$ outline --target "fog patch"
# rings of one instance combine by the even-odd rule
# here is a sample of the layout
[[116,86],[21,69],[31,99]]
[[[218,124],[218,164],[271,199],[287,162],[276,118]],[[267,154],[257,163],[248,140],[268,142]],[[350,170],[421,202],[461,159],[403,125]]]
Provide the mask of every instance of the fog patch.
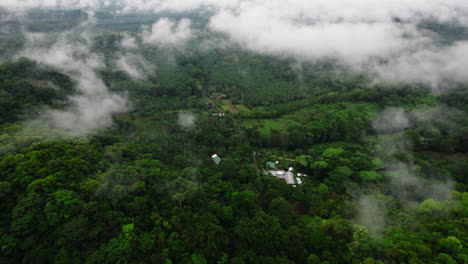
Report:
[[409,120],[403,108],[399,107],[393,107],[386,109],[372,121],[372,125],[375,130],[380,134],[389,133],[401,132],[410,125]]
[[[419,127],[423,125],[434,125],[434,129],[437,129],[436,123],[442,120],[446,120],[454,129],[457,125],[452,123],[451,118],[459,114],[457,110],[450,109],[439,106],[405,112],[404,109],[392,107],[386,109],[376,116],[372,123],[373,127],[378,133],[378,143],[375,147],[375,154],[384,161],[384,169],[381,173],[385,175],[385,179],[388,183],[388,196],[379,195],[382,197],[394,198],[397,203],[406,211],[416,210],[422,201],[429,199],[435,199],[440,201],[451,199],[452,191],[456,185],[450,178],[442,179],[438,179],[432,178],[428,175],[424,175],[420,168],[414,162],[415,159],[412,153],[413,147],[410,140],[404,135],[404,130],[415,126]],[[359,193],[354,200],[357,211],[356,222],[367,227],[372,235],[379,235],[386,225],[390,221],[387,216],[391,207],[382,205],[381,199],[377,199],[372,195],[363,193]]]
[[122,47],[128,49],[137,49],[138,47],[138,46],[136,38],[133,37],[126,33],[124,33],[122,38],[120,42]]
[[142,42],[145,44],[160,46],[174,46],[172,47],[183,46],[192,36],[192,31],[190,28],[191,23],[189,19],[183,19],[176,21],[166,18],[162,18],[156,21],[151,27],[145,26],[141,34]]
[[419,83],[432,88],[434,92],[439,93],[450,89],[456,85],[453,84],[463,83],[468,81],[468,76],[466,73],[464,65],[468,57],[468,41],[459,41],[451,46],[446,47],[440,46],[433,46],[427,49],[421,49],[409,52],[399,55],[385,63],[380,63],[372,62],[369,71],[375,75],[375,81],[381,83],[403,84],[408,83]]
[[[411,1],[399,0],[365,0],[352,2],[340,0],[290,0],[286,1],[274,0],[267,1],[259,0],[122,0],[109,1],[89,0],[40,0],[3,0],[0,4],[10,10],[16,11],[32,8],[54,8],[71,9],[82,8],[88,11],[88,23],[92,23],[94,11],[102,9],[113,10],[118,14],[136,12],[160,13],[169,12],[184,16],[200,11],[208,17],[208,31],[220,32],[228,38],[231,43],[239,44],[244,49],[258,53],[281,56],[291,56],[301,61],[316,62],[322,59],[333,58],[355,70],[369,74],[377,82],[391,83],[395,85],[413,83],[428,85],[437,93],[443,92],[459,83],[468,81],[464,68],[468,55],[467,37],[459,34],[458,38],[445,42],[441,40],[440,32],[434,32],[420,25],[429,20],[446,25],[457,25],[468,33],[468,2],[464,0],[415,0]],[[152,25],[144,27],[141,37],[143,44],[162,46],[182,47],[193,35],[189,19],[172,20],[168,18],[161,18]],[[122,45],[128,48],[136,48],[133,38],[129,37],[122,40]]]
[[312,24],[298,21],[292,17],[282,17],[280,12],[274,12],[262,6],[243,8],[238,14],[228,11],[222,11],[213,17],[209,26],[214,30],[227,33],[232,40],[253,51],[279,55],[290,55],[300,58],[317,59],[323,57],[338,57],[349,63],[361,63],[374,56],[389,56],[393,53],[406,47],[407,42],[402,39],[404,34],[415,29],[411,27],[404,27],[386,22],[366,23],[368,22],[339,23],[328,21]]
[[429,19],[441,23],[456,23],[464,27],[468,27],[468,3],[461,1],[381,1],[377,2],[368,0],[356,2],[350,5],[339,0],[325,1],[326,0],[310,1],[296,0],[287,2],[275,0],[271,1],[239,1],[237,8],[220,8],[211,19],[209,25],[212,30],[224,33],[234,42],[251,51],[282,56],[292,56],[301,61],[315,61],[325,58],[337,58],[343,63],[358,71],[369,73],[376,82],[385,82],[394,84],[421,83],[430,87],[437,93],[453,87],[452,82],[465,82],[468,78],[463,69],[468,56],[466,41],[459,40],[441,45],[440,38],[436,33],[421,29],[419,24]]
[[399,201],[404,201],[404,207],[410,209],[416,209],[419,205],[419,201],[431,198],[439,200],[446,200],[451,198],[451,192],[454,188],[454,184],[452,180],[444,181],[440,181],[428,178],[417,176],[419,174],[415,165],[411,163],[396,162],[392,164],[387,164],[387,174],[390,175],[392,192],[393,196],[397,197]]
[[62,130],[66,135],[79,137],[87,135],[101,129],[106,128],[112,125],[112,114],[126,111],[127,107],[127,101],[125,96],[115,94],[110,92],[104,83],[98,76],[96,71],[104,67],[103,59],[90,51],[91,41],[90,36],[83,32],[78,39],[69,38],[67,35],[61,35],[51,46],[47,43],[35,42],[28,43],[27,48],[21,52],[18,56],[26,57],[44,64],[52,66],[58,70],[70,76],[75,82],[79,93],[70,97],[71,107],[65,110],[52,109],[48,109],[43,112],[39,120],[31,121],[31,125],[35,123],[47,123],[51,128]]
[[146,61],[142,56],[138,54],[125,53],[120,55],[116,62],[116,65],[118,69],[123,71],[127,73],[131,78],[138,80],[144,80],[147,74],[151,74],[154,70],[154,66],[153,66]]
[[439,134],[441,129],[448,131],[452,131],[460,127],[465,117],[465,113],[460,110],[444,106],[439,106],[437,107],[433,107],[426,109],[418,109],[411,112],[410,118],[412,123],[429,128],[433,131],[437,131]]
[[384,201],[388,198],[380,194],[362,194],[354,201],[358,209],[359,207],[358,213],[355,221],[365,226],[369,231],[371,235],[377,235],[381,233],[386,225],[387,224],[388,202]]
[[191,128],[195,126],[195,119],[196,121],[195,115],[191,112],[186,112],[182,113],[179,113],[178,118],[178,124],[181,126],[185,128]]

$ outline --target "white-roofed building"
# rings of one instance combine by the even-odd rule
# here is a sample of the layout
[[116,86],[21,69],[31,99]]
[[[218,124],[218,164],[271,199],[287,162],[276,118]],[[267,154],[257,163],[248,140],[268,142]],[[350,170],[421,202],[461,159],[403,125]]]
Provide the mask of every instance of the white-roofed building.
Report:
[[212,158],[216,165],[220,165],[219,164],[221,160],[221,159],[217,154],[213,154],[212,157]]
[[301,186],[302,182],[301,177],[306,176],[308,176],[307,175],[300,173],[295,174],[294,172],[294,168],[289,166],[288,170],[282,170],[276,169],[269,167],[271,168],[263,173],[268,173],[277,178],[283,179],[285,180],[287,184],[294,185],[292,186],[296,187],[296,184]]
[[269,170],[268,172],[273,176],[277,178],[280,178],[285,180],[287,184],[296,184],[294,175],[292,171],[276,170]]

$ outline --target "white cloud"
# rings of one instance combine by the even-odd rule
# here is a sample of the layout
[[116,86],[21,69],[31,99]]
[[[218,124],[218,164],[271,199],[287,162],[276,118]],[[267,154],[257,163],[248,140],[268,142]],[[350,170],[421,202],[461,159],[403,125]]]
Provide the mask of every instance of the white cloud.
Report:
[[443,181],[417,176],[418,167],[411,163],[406,163],[398,162],[396,163],[387,165],[388,169],[387,173],[389,174],[391,190],[392,194],[405,204],[405,207],[412,209],[417,208],[421,200],[432,198],[439,200],[446,200],[451,198],[451,193],[454,187],[454,182],[450,180]]
[[[205,8],[213,13],[209,25],[210,29],[224,33],[234,42],[251,51],[276,55],[294,56],[299,60],[312,60],[325,57],[337,57],[355,69],[372,73],[377,81],[396,83],[410,83],[421,82],[438,90],[447,86],[445,81],[466,82],[468,78],[463,71],[465,62],[468,58],[468,50],[466,42],[459,41],[444,47],[439,45],[434,35],[417,27],[425,18],[447,23],[456,22],[468,28],[468,0],[337,0],[146,0],[117,0],[113,1],[93,0],[3,0],[0,5],[15,9],[41,6],[46,7],[84,8],[95,10],[100,8],[113,6],[122,12],[189,12],[199,8]],[[194,33],[190,28],[190,20],[184,19],[177,22],[164,18],[142,31],[143,43],[164,46],[183,45]],[[135,44],[130,37],[121,42],[128,48],[134,48]]]
[[178,124],[183,127],[188,128],[195,126],[195,115],[191,112],[186,112],[184,113],[179,113],[178,118]]
[[382,82],[387,82],[400,83],[411,82],[415,83],[420,82],[434,88],[437,92],[441,89],[450,87],[449,82],[468,82],[468,76],[466,73],[465,65],[468,58],[468,41],[460,41],[451,46],[445,47],[431,47],[427,49],[422,49],[412,52],[408,52],[391,60],[385,64],[374,64],[373,68],[377,74],[377,81]]
[[75,136],[82,136],[112,125],[112,114],[114,113],[126,111],[127,102],[125,98],[119,95],[111,93],[101,79],[97,76],[96,71],[104,66],[101,58],[90,51],[90,37],[83,33],[80,40],[68,40],[65,35],[60,36],[51,46],[46,43],[35,42],[29,43],[27,48],[18,55],[23,56],[54,67],[58,70],[70,76],[76,81],[79,94],[71,96],[70,99],[72,106],[66,110],[49,109],[44,112],[41,119],[35,121],[40,122],[46,122],[54,128],[63,130],[66,135]]
[[121,40],[121,45],[123,48],[130,49],[134,49],[138,48],[137,40],[133,37],[128,34],[124,33],[126,34],[123,34],[123,38]]
[[372,125],[375,130],[380,134],[387,133],[404,132],[402,131],[410,126],[410,121],[403,108],[399,107],[391,107],[386,109],[381,113],[372,121]]
[[147,62],[142,56],[137,54],[125,53],[126,54],[121,54],[116,64],[119,69],[127,73],[131,77],[135,79],[140,80],[145,79],[145,75],[146,73],[154,71],[154,67]]
[[373,56],[387,56],[402,49],[407,45],[407,41],[401,38],[406,29],[390,23],[335,23],[325,22],[309,25],[287,19],[254,9],[249,9],[238,16],[226,11],[222,11],[211,20],[210,26],[215,30],[227,33],[234,41],[253,51],[277,54],[293,55],[299,58],[307,58],[312,59],[327,56],[339,57],[349,61],[361,61]]
[[365,226],[366,226],[372,235],[376,235],[380,234],[383,229],[386,225],[387,219],[389,200],[391,200],[380,194],[376,193],[374,194],[366,195],[362,194],[354,201],[357,209],[356,222]]
[[240,2],[243,2],[243,0],[125,0],[119,2],[123,12],[148,11],[158,12],[163,11],[188,12],[203,7],[212,9],[227,8],[234,8],[238,6]]
[[[418,28],[418,24],[425,19],[431,19],[443,22],[457,22],[468,27],[468,2],[456,0],[443,1],[439,0],[391,1],[362,0],[358,1],[338,0],[319,0],[315,1],[295,0],[284,1],[272,0],[270,1],[248,1],[240,3],[237,9],[222,9],[213,16],[210,22],[211,29],[227,34],[231,40],[252,51],[276,55],[294,56],[299,60],[312,60],[325,57],[335,57],[359,71],[367,71],[375,75],[377,81],[396,83],[411,83],[420,82],[439,90],[447,79],[458,82],[465,82],[467,78],[462,69],[468,57],[467,46],[463,41],[447,47],[440,47],[433,35]],[[394,22],[397,17],[401,22]]]
[[183,45],[186,41],[192,37],[192,31],[190,28],[190,20],[186,19],[182,19],[178,22],[171,20],[167,18],[162,18],[157,21],[149,28],[144,29],[141,34],[143,43],[148,44],[166,46],[174,46]]
[[[402,107],[389,107],[385,109],[372,120],[372,125],[378,134],[397,133],[404,132],[405,129],[412,128],[416,126],[421,127],[423,126],[430,127],[434,130],[438,130],[443,129],[447,131],[451,131],[456,129],[460,126],[459,121],[462,116],[463,118],[463,112],[454,108],[450,108],[442,105],[441,106],[431,107],[412,110],[411,112],[406,112]],[[386,152],[390,152],[388,148]],[[399,144],[392,144],[395,146]],[[387,149],[389,146],[385,146]]]
[[6,7],[12,10],[19,10],[23,9],[40,7],[41,8],[83,8],[96,7],[100,6],[100,0],[2,0],[0,6]]
[[[401,108],[387,108],[373,120],[373,126],[379,134],[377,138],[379,142],[376,146],[375,152],[385,163],[385,173],[387,177],[388,193],[392,196],[384,196],[380,194],[371,194],[359,193],[354,201],[357,211],[356,222],[366,226],[373,235],[378,234],[383,230],[388,219],[387,214],[395,205],[387,206],[387,202],[397,201],[403,209],[412,211],[418,208],[421,202],[427,199],[450,200],[456,183],[449,178],[443,180],[439,178],[433,178],[429,175],[423,175],[422,167],[416,165],[412,153],[412,144],[403,132],[404,129],[413,126],[416,122],[418,127],[431,126],[437,131],[436,123],[443,122],[444,129],[453,129],[458,125],[453,123],[453,119],[464,114],[458,110],[438,106],[415,110],[407,113]],[[405,161],[395,158],[395,154],[405,153]],[[383,135],[390,132],[395,133],[391,135]]]

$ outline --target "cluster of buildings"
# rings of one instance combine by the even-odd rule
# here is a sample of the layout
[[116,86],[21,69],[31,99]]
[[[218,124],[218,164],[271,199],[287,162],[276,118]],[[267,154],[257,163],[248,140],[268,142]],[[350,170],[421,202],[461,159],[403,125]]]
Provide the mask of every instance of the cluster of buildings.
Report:
[[[276,165],[279,164],[279,161],[273,162],[270,161],[266,163],[267,168],[268,169],[263,172],[265,175],[270,175],[277,178],[285,180],[286,183],[295,187],[302,184],[302,182],[301,178],[303,177],[307,177],[307,175],[305,174],[299,173],[295,174],[294,172],[294,168],[289,166],[288,170],[283,170],[279,169],[278,170]],[[220,165],[221,159],[217,154],[213,154],[212,159],[216,165]]]
[[277,169],[276,166],[279,162],[277,161],[274,163],[270,161],[266,163],[268,170],[264,172],[268,174],[277,178],[283,179],[287,182],[286,183],[291,185],[295,187],[302,184],[301,176],[302,177],[308,176],[300,173],[296,174],[294,172],[294,168],[289,166],[288,170],[285,170]]

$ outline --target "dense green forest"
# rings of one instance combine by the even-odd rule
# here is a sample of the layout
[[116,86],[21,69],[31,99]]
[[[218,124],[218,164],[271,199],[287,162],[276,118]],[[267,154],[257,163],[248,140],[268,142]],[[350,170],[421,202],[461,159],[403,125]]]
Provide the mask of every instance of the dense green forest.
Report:
[[[137,53],[155,67],[146,67],[146,78],[134,78],[117,66],[116,59],[124,52],[119,43],[143,24],[151,24],[158,16],[116,15],[109,11],[96,12],[90,49],[105,62],[95,73],[112,92],[127,97],[130,105],[128,112],[113,113],[111,126],[85,136],[69,137],[45,123],[30,125],[45,109],[64,110],[73,103],[70,99],[83,93],[73,76],[56,67],[19,56],[1,56],[0,77],[0,263],[156,263],[231,264],[420,263],[445,264],[468,263],[468,198],[466,173],[468,169],[468,84],[459,86],[446,93],[435,94],[424,84],[395,85],[373,82],[368,75],[354,72],[332,59],[300,63],[300,72],[294,59],[250,52],[236,46],[208,49],[193,39],[184,51],[142,44]],[[24,24],[29,31],[56,33],[76,27],[89,16],[81,11],[48,11],[36,10],[25,16]],[[278,169],[293,167],[302,182],[292,185],[267,173],[273,161]],[[461,29],[428,22],[420,26],[446,36],[451,42]],[[0,44],[2,52],[14,54],[25,41],[18,30],[18,36]],[[200,18],[194,27],[201,27],[207,22]],[[213,153],[222,158],[218,164],[212,160]]]

